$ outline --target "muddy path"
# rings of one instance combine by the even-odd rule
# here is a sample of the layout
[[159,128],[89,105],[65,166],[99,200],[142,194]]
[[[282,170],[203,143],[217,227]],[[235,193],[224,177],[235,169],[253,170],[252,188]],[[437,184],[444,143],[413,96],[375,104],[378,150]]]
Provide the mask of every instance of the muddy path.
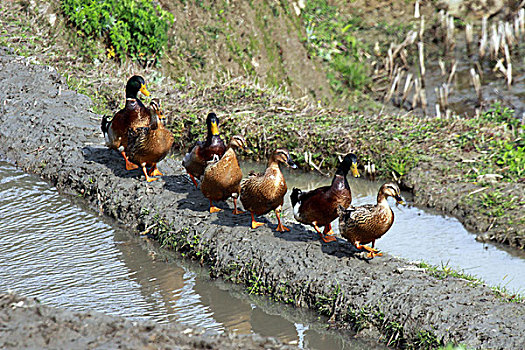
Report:
[[194,190],[178,163],[170,158],[159,165],[165,175],[161,180],[148,184],[139,178],[139,172],[125,172],[119,155],[102,147],[103,141],[99,126],[100,116],[90,112],[90,99],[68,90],[63,79],[53,68],[29,64],[27,59],[13,57],[0,50],[0,81],[3,87],[0,93],[0,153],[25,171],[36,174],[49,181],[65,193],[81,197],[96,210],[117,220],[138,232],[147,231],[164,245],[180,251],[184,256],[198,259],[210,267],[213,274],[245,285],[250,293],[268,294],[275,300],[313,309],[330,317],[330,321],[340,327],[350,327],[367,334],[381,334],[384,342],[401,347],[409,345],[432,346],[453,342],[471,347],[494,348],[525,348],[525,309],[523,305],[506,301],[484,285],[473,286],[471,281],[449,276],[439,278],[403,260],[386,255],[367,262],[343,240],[329,244],[321,244],[314,233],[303,226],[290,222],[286,223],[293,231],[284,234],[275,232],[275,219],[267,216],[268,225],[255,231],[249,228],[249,215],[233,216],[228,209],[212,216],[207,212],[208,204],[199,191]]
[[145,348],[154,349],[212,349],[296,349],[296,347],[285,345],[275,339],[263,337],[256,335],[241,335],[219,334],[191,328],[177,324],[161,325],[151,321],[133,321],[122,317],[110,316],[95,312],[80,313],[58,309],[44,305],[32,298],[26,298],[11,294],[2,294],[0,298],[0,316],[3,325],[0,331],[0,346],[4,349],[18,349],[22,348],[43,349],[101,348],[112,349],[120,348],[129,349]]

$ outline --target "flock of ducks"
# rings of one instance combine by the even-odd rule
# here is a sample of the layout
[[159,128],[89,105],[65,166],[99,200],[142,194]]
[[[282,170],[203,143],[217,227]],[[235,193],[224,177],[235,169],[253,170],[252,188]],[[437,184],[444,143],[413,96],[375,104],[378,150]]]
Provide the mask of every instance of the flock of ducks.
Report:
[[[200,180],[200,190],[210,203],[210,213],[221,211],[212,203],[232,198],[234,203],[233,215],[242,214],[237,202],[239,198],[244,208],[251,213],[251,228],[255,229],[264,224],[256,221],[255,217],[274,211],[278,222],[276,230],[282,232],[291,230],[282,224],[280,214],[287,189],[286,182],[279,165],[284,164],[292,168],[297,168],[287,149],[279,147],[270,155],[265,173],[250,173],[248,178],[244,179],[236,154],[236,150],[246,148],[246,140],[240,135],[233,136],[227,146],[222,139],[219,130],[219,118],[213,113],[209,113],[206,120],[207,135],[205,140],[196,142],[188,151],[182,162],[194,185],[198,190]],[[352,198],[347,176],[350,171],[354,177],[359,177],[357,166],[357,156],[351,152],[343,158],[338,167],[330,185],[307,191],[294,188],[290,196],[295,219],[301,223],[312,226],[318,233],[324,242],[336,241],[330,224],[339,217],[340,234],[360,250],[368,251],[367,258],[383,255],[374,246],[376,240],[389,230],[394,220],[394,215],[387,201],[387,197],[393,197],[400,204],[404,204],[397,183],[385,183],[380,188],[377,197],[377,204],[369,204],[361,206],[351,206]],[[103,117],[101,126],[107,146],[118,151],[123,156],[127,171],[141,167],[147,182],[155,181],[162,174],[157,167],[157,163],[164,159],[172,147],[174,139],[170,131],[166,129],[161,121],[164,117],[158,99],[153,99],[149,107],[145,106],[138,97],[139,92],[149,97],[145,80],[139,76],[133,76],[128,81],[126,87],[126,105],[110,119],[107,115]],[[371,247],[365,244],[371,243]]]

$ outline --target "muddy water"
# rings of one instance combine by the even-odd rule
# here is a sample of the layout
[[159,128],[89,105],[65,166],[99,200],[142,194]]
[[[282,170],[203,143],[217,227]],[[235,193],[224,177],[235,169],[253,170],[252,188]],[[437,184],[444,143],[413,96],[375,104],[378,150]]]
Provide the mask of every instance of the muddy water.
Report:
[[2,242],[0,246],[0,293],[10,289],[25,296],[38,297],[44,304],[81,311],[90,310],[139,319],[150,319],[161,323],[176,321],[220,332],[227,330],[243,334],[255,333],[277,337],[283,341],[311,349],[362,348],[381,348],[380,345],[358,342],[339,332],[324,330],[314,314],[281,305],[277,307],[263,297],[246,296],[239,287],[209,279],[207,271],[190,263],[178,261],[173,254],[158,248],[155,244],[135,236],[84,210],[80,205],[58,194],[57,190],[37,178],[23,173],[7,163],[0,162],[0,219]]
[[[504,286],[509,290],[525,294],[525,253],[518,250],[477,242],[474,235],[465,230],[457,219],[410,206],[396,206],[395,201],[388,199],[395,214],[395,222],[389,232],[376,242],[376,248],[396,256],[406,258],[413,261],[424,261],[433,265],[452,268],[478,277],[493,286]],[[294,220],[290,200],[288,195],[294,186],[306,190],[330,184],[331,178],[325,177],[312,173],[283,169],[289,190],[285,200],[283,213],[289,220]],[[361,205],[376,202],[377,191],[382,183],[369,181],[361,178],[357,179],[348,176],[353,198],[353,205]],[[247,174],[249,170],[264,171],[265,165],[253,163],[243,163],[243,173]],[[337,219],[333,224],[334,231],[339,234]],[[409,195],[405,193],[405,199],[410,199]],[[274,223],[275,219],[269,218]]]
[[[517,118],[522,118],[525,114],[525,74],[523,74],[523,68],[519,69],[519,64],[523,65],[523,62],[518,62],[518,69],[513,78],[513,83],[509,88],[506,84],[506,80],[493,71],[492,67],[487,64],[483,64],[483,76],[481,89],[484,102],[483,103],[487,106],[497,101],[502,101],[502,106],[511,108],[515,110]],[[470,70],[474,63],[458,57],[457,60],[458,64],[457,71],[448,100],[450,106],[449,108],[459,115],[474,115],[478,103],[476,93],[472,85],[472,79],[470,74]],[[441,71],[435,59],[428,62],[429,73],[426,81],[429,107],[428,108],[429,115],[435,115],[435,105],[438,101],[434,89],[441,86],[448,78],[448,76],[442,76]]]

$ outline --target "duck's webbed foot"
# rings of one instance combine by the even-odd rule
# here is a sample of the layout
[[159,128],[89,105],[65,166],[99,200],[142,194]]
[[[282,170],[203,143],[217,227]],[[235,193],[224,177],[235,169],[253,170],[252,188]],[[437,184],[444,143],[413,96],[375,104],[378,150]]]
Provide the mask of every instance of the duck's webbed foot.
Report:
[[148,182],[152,182],[158,180],[158,178],[152,177],[151,178],[148,174],[148,172],[145,165],[143,165],[142,168],[144,174],[146,178],[147,183]]
[[215,206],[214,206],[211,199],[209,199],[210,203],[210,207],[209,212],[211,213],[215,213],[220,211],[223,210],[219,208]]
[[277,217],[278,223],[278,227],[277,225],[276,231],[281,232],[290,231],[290,229],[284,226],[281,221],[280,215],[280,211],[276,210],[275,209],[275,213]]
[[255,229],[259,227],[264,225],[264,223],[258,222],[256,221],[254,217],[254,213],[252,211],[251,213],[251,219],[252,217],[251,225],[252,229]]
[[153,176],[163,176],[163,175],[159,170],[156,163],[154,163],[152,167],[149,169],[148,174],[148,175]]
[[336,238],[332,236],[328,233],[328,234],[326,233],[327,229],[327,226],[325,226],[325,230],[322,233],[317,225],[317,222],[314,221],[312,224],[314,228],[317,232],[319,234],[320,238],[323,242],[328,243],[334,241],[336,241]]
[[138,168],[138,165],[135,164],[130,162],[125,152],[126,151],[121,151],[123,152],[120,152],[123,157],[125,161],[126,166],[126,170],[133,170]]
[[327,224],[329,225],[325,225],[325,227],[323,233],[320,233],[321,237],[321,239],[325,242],[332,242],[337,240],[336,237],[332,236],[334,235],[334,233],[332,229],[331,224]]
[[236,215],[244,213],[244,211],[239,210],[237,206],[237,197],[233,197],[234,207],[233,214]]
[[[383,254],[376,249],[368,246],[366,245],[362,245],[358,242],[355,242],[355,247],[360,250],[365,250],[369,252],[367,255],[367,258],[373,258],[376,256],[382,256]],[[375,242],[371,243],[374,244]]]

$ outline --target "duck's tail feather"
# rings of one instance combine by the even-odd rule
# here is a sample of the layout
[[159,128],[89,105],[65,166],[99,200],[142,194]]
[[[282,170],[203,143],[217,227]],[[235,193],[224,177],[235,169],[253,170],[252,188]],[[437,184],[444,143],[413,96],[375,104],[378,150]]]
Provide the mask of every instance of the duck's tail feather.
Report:
[[290,195],[290,196],[292,207],[296,207],[295,206],[300,200],[300,196],[302,193],[302,191],[301,190],[297,188],[293,188],[292,192]]
[[111,124],[112,120],[111,116],[105,115],[102,118],[101,125],[101,129],[104,135],[107,135],[108,133],[109,128]]

